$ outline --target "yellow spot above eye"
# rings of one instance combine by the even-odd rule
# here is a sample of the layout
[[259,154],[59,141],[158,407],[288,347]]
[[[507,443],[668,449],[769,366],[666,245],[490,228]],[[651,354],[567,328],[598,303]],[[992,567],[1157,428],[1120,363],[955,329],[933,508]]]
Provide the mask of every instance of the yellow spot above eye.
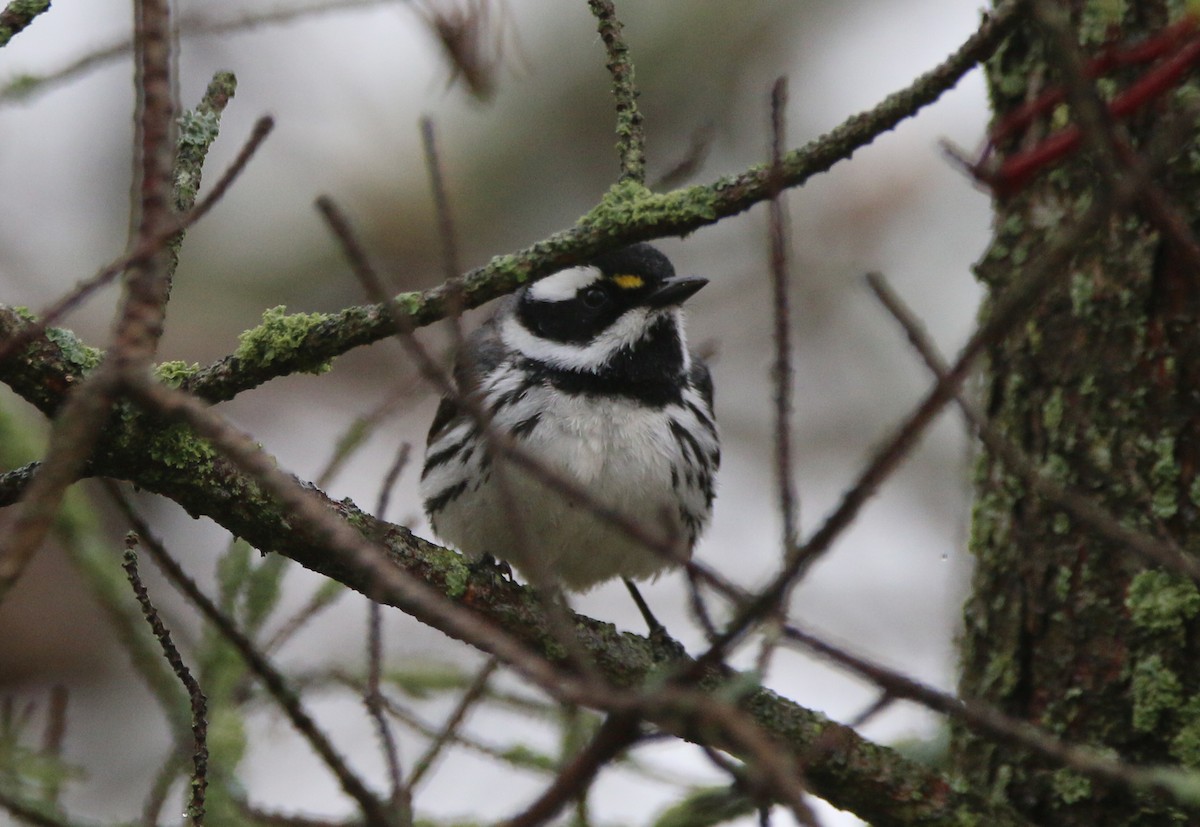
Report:
[[644,286],[644,280],[641,276],[629,274],[617,275],[612,277],[612,281],[620,288],[628,290],[632,290],[640,288]]

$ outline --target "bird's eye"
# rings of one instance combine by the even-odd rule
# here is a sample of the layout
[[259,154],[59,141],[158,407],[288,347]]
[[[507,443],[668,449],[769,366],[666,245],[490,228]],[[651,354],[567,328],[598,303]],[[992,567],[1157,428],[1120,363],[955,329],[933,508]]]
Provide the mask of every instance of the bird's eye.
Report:
[[592,309],[599,309],[607,303],[608,299],[608,293],[602,287],[596,286],[591,286],[582,291],[580,298],[585,307]]

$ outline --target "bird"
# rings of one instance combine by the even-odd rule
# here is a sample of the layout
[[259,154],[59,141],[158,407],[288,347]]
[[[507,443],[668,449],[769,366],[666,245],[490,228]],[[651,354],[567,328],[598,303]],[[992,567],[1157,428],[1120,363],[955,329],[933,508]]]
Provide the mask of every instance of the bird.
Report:
[[[455,391],[442,398],[429,430],[419,489],[433,532],[473,560],[503,560],[532,582],[580,593],[608,580],[623,578],[654,629],[655,624],[630,581],[649,579],[688,558],[711,515],[721,452],[710,372],[703,360],[689,352],[681,305],[709,282],[700,276],[677,276],[669,258],[649,243],[635,243],[547,276],[502,299],[491,317],[462,342],[453,373]],[[517,462],[496,445],[502,436],[533,464]],[[640,538],[597,512],[611,512],[640,529]]]

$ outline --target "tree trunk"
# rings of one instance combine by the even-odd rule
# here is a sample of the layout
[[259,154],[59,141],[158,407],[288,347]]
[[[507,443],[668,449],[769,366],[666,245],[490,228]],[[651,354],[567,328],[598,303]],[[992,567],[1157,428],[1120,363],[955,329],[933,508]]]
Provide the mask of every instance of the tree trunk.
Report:
[[[988,702],[1071,743],[1101,746],[1128,763],[1200,766],[1200,594],[1192,581],[1162,572],[1031,492],[1020,475],[986,450],[978,463],[971,544],[976,566],[962,640],[962,695]],[[1062,487],[1088,495],[1126,526],[1153,536],[1168,536],[1191,553],[1200,545],[1197,516],[1200,499],[1200,327],[1197,323],[1198,277],[1156,228],[1139,202],[1114,216],[1075,254],[1054,291],[1031,312],[1023,330],[990,348],[983,400],[996,428]],[[1115,788],[959,728],[952,743],[956,765],[971,786],[1008,801],[1037,824],[1051,825],[1145,825],[1197,823],[1163,797]],[[996,206],[996,237],[976,270],[992,296],[998,296],[1051,247],[1099,195],[1103,168],[1085,149]],[[1189,78],[1123,122],[1135,149],[1154,153],[1154,180],[1194,226],[1197,206],[1196,122],[1183,114],[1200,86]],[[1042,29],[1025,24],[987,66],[996,122],[1060,81]],[[1082,48],[1089,55],[1115,36],[1123,46],[1152,37],[1170,22],[1167,2],[1106,3],[1063,0]],[[1065,122],[1057,110],[998,150],[1011,153]],[[1097,86],[1108,99],[1149,70],[1142,64],[1105,77]],[[1163,132],[1174,122],[1178,137],[1173,148],[1162,152]]]

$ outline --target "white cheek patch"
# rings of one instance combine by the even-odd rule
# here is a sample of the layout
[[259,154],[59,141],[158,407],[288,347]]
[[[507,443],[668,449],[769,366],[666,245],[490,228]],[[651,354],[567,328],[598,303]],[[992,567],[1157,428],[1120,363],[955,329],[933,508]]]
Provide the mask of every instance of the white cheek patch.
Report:
[[540,280],[529,287],[529,295],[535,300],[547,302],[556,302],[574,299],[579,290],[598,281],[602,275],[598,268],[590,266],[580,266],[561,271]]
[[677,309],[652,310],[642,307],[630,309],[586,345],[557,342],[536,336],[526,329],[515,316],[509,316],[502,322],[501,335],[504,343],[524,356],[560,369],[595,372],[601,369],[619,352],[636,344],[650,329],[654,321],[663,316],[674,316],[678,325],[679,318]]

